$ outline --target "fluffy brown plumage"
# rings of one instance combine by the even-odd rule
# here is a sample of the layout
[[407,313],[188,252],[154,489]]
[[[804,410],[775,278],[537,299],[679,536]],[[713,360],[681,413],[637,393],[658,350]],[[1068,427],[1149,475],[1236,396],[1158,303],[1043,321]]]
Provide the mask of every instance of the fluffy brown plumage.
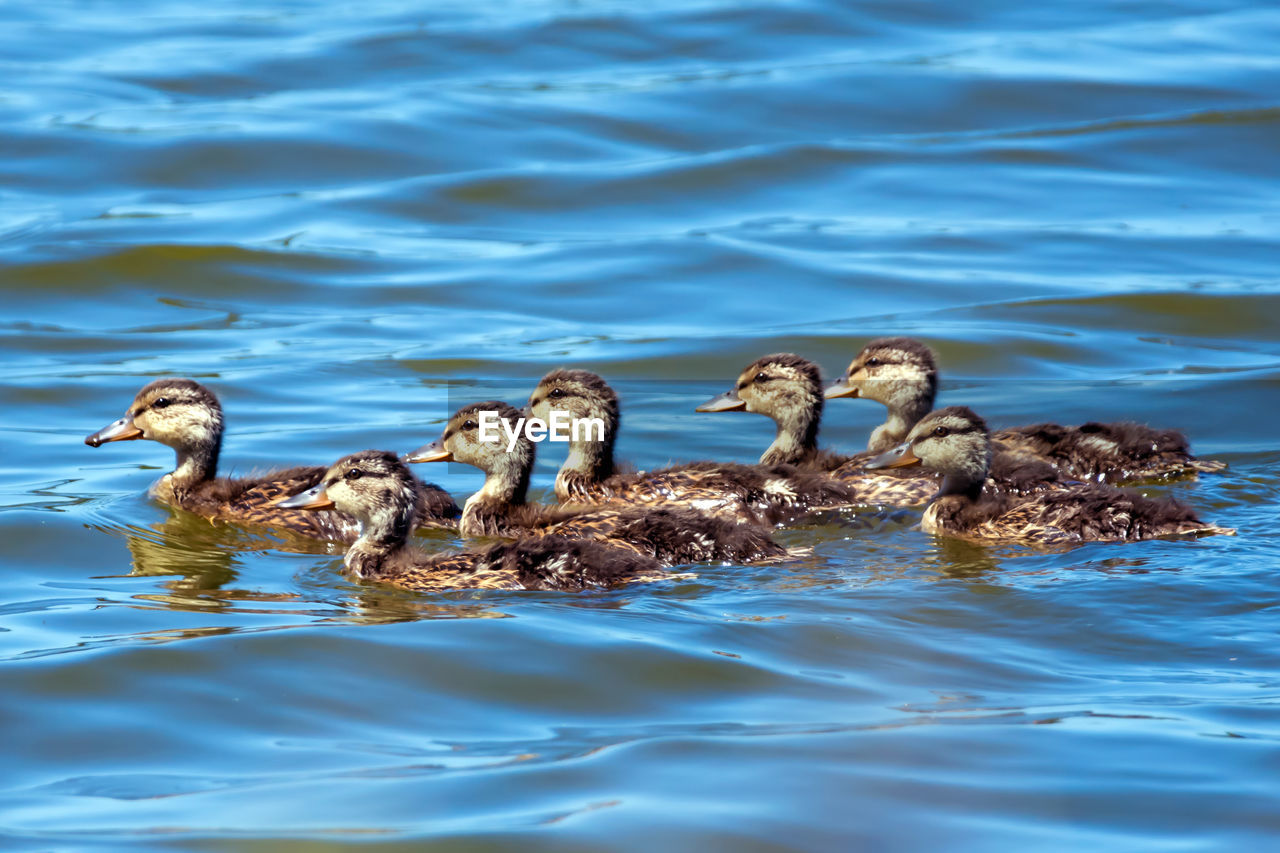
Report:
[[537,589],[578,590],[644,580],[655,580],[665,576],[657,560],[605,543],[559,536],[527,538],[467,551],[429,555],[406,545],[413,518],[417,480],[392,452],[370,450],[346,456],[324,472],[319,483],[282,503],[295,511],[322,511],[329,505],[360,520],[364,531],[348,550],[343,562],[355,577],[426,591],[461,589]]
[[583,370],[556,370],[544,376],[529,398],[528,412],[546,421],[553,411],[563,411],[575,418],[599,418],[604,424],[603,441],[571,441],[568,457],[556,476],[555,493],[560,502],[586,504],[682,505],[725,517],[778,523],[813,510],[859,505],[858,496],[845,486],[825,476],[790,465],[746,465],[701,461],[645,472],[618,471],[614,458],[614,448],[620,420],[617,395],[599,375]]
[[[139,391],[124,417],[84,439],[86,444],[96,447],[106,442],[139,439],[155,440],[176,450],[177,467],[152,486],[152,494],[166,503],[212,520],[262,525],[314,538],[351,542],[359,535],[355,518],[337,511],[303,512],[276,507],[276,500],[314,486],[326,470],[320,466],[295,467],[243,478],[221,478],[216,476],[224,423],[221,405],[210,389],[189,379],[168,378],[153,381]],[[453,526],[461,512],[449,495],[433,484],[419,484],[415,495],[415,519],[418,526]]]
[[914,426],[904,443],[868,463],[875,467],[900,467],[920,464],[943,475],[942,487],[926,509],[921,525],[929,532],[975,539],[1032,541],[1044,544],[1077,543],[1087,541],[1124,541],[1176,535],[1234,534],[1232,530],[1201,521],[1189,507],[1173,500],[1156,500],[1101,484],[1076,484],[1023,497],[990,493],[983,488],[991,447],[991,436],[984,421],[967,407],[949,407],[931,413]]
[[[913,506],[925,504],[938,489],[938,475],[918,468],[905,471],[870,471],[864,466],[874,454],[867,452],[848,456],[821,449],[818,444],[818,429],[823,409],[823,386],[817,365],[795,354],[768,355],[755,361],[741,373],[733,390],[700,406],[699,411],[731,411],[734,399],[742,402],[738,410],[764,414],[775,421],[778,435],[761,460],[793,464],[806,469],[824,472],[852,490],[862,504],[871,505]],[[989,474],[989,488],[1021,494],[1058,485],[1061,478],[1053,466],[1035,459],[996,452]]]
[[1224,470],[1226,464],[1216,461],[1198,459],[1191,454],[1187,437],[1178,430],[1163,430],[1129,422],[1102,423],[1091,422],[1075,427],[1045,423],[999,430],[994,439],[1013,452],[1030,454],[1079,479],[1110,483],[1174,478]]
[[527,503],[527,492],[536,451],[534,442],[521,432],[508,451],[505,438],[486,442],[481,433],[482,413],[491,412],[514,427],[522,414],[503,402],[488,401],[465,406],[451,417],[440,439],[406,456],[409,461],[459,461],[479,468],[486,473],[485,484],[464,505],[459,529],[466,536],[556,535],[606,540],[673,565],[707,561],[750,562],[785,558],[787,551],[773,541],[766,528],[710,516],[687,507],[551,507]]
[[[1198,459],[1191,454],[1186,437],[1180,431],[1156,429],[1131,422],[1101,423],[1092,422],[1076,427],[1045,423],[996,431],[992,437],[997,447],[1011,456],[1037,460],[1049,464],[1069,478],[1113,483],[1194,476],[1199,472],[1217,472],[1226,467],[1220,462]],[[913,426],[933,408],[939,382],[935,354],[919,341],[900,337],[873,340],[864,347],[850,364],[845,374],[826,390],[826,397],[863,397],[883,403],[888,409],[888,420],[873,432],[867,449],[877,454],[903,441]]]

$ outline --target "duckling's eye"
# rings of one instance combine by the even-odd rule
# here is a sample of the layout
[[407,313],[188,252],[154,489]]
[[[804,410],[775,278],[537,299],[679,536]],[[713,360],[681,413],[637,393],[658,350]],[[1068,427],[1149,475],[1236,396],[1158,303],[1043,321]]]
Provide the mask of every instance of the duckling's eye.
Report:
[[867,367],[872,367],[881,365],[881,359],[877,357],[873,357],[868,359],[865,363]]
[[172,402],[167,398],[162,398],[157,399],[151,404],[152,408],[162,409],[168,407]]
[[462,430],[468,430],[475,429],[477,426],[476,422],[472,420],[468,420],[463,423]]
[[768,380],[770,378],[763,372],[758,372],[754,378],[754,382],[763,382]]
[[557,399],[563,397],[565,392],[560,388],[555,388],[550,391],[548,397]]
[[943,426],[939,426],[934,429],[932,434],[937,437],[945,437],[949,435],[950,431],[947,427]]
[[354,468],[345,472],[344,476],[346,480],[351,481],[357,480],[362,477],[364,472],[360,469]]

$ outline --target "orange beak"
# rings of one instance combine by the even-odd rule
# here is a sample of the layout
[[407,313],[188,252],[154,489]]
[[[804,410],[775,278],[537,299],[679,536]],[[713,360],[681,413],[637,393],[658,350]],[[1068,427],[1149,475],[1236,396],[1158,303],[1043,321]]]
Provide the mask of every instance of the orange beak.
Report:
[[92,447],[98,447],[104,443],[116,441],[135,440],[143,438],[143,431],[135,425],[131,415],[126,416],[110,424],[85,438],[84,443]]
[[445,448],[442,439],[438,439],[405,455],[402,459],[408,463],[419,463],[449,461],[453,460],[452,452]]
[[847,397],[859,397],[859,391],[857,387],[851,384],[849,377],[846,375],[832,381],[824,390],[824,397],[828,399]]
[[705,413],[710,412],[741,411],[745,410],[746,402],[741,399],[736,388],[714,397],[695,408],[695,412]]
[[334,508],[334,502],[328,498],[323,482],[296,495],[283,497],[275,500],[273,504],[278,507],[288,509],[318,510]]
[[865,468],[869,470],[887,469],[905,467],[920,464],[921,460],[913,453],[910,442],[906,442],[877,456],[865,464]]

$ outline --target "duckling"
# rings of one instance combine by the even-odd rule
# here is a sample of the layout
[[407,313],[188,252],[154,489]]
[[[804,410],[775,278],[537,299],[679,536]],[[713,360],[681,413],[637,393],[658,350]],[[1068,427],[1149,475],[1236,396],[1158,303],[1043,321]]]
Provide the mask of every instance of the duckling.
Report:
[[[1223,470],[1225,463],[1194,458],[1185,435],[1178,431],[1156,429],[1130,422],[1104,423],[1091,422],[1075,427],[1044,423],[1001,430],[992,435],[1000,448],[1017,457],[1043,460],[1071,478],[1111,483],[1140,480],[1169,479]],[[879,453],[903,441],[914,424],[932,409],[937,390],[937,366],[933,352],[926,345],[907,337],[876,339],[867,344],[849,366],[846,374],[825,390],[825,397],[867,397],[888,407],[888,420],[873,432],[867,449]]]
[[363,531],[344,555],[344,565],[357,578],[388,583],[415,590],[500,589],[577,590],[629,582],[655,580],[665,576],[657,560],[606,543],[556,536],[527,538],[474,550],[430,555],[407,546],[407,539],[417,511],[419,482],[392,452],[368,450],[345,457],[323,472],[315,485],[293,496],[278,499],[277,506],[287,511],[325,512],[332,508],[358,519]]
[[879,454],[901,443],[915,424],[932,410],[937,392],[938,374],[934,352],[921,342],[905,337],[875,339],[867,344],[848,367],[845,375],[831,383],[824,391],[825,398],[864,397],[881,402],[888,410],[887,421],[873,431],[867,449],[873,453]]
[[[285,468],[257,476],[233,479],[216,477],[224,424],[222,408],[212,390],[190,379],[166,378],[153,381],[139,391],[124,417],[85,438],[86,445],[97,447],[108,442],[144,439],[157,441],[176,450],[177,467],[152,486],[152,494],[164,502],[212,520],[246,523],[282,529],[308,537],[350,542],[359,535],[356,519],[340,512],[299,512],[273,505],[273,500],[314,486],[326,469],[316,466]],[[415,506],[417,524],[425,526],[452,526],[461,512],[450,496],[434,484],[419,484]]]
[[527,411],[533,416],[548,422],[553,411],[566,413],[574,419],[598,419],[603,425],[603,436],[598,440],[585,432],[570,441],[568,457],[555,478],[555,495],[563,503],[598,504],[609,503],[683,505],[730,518],[778,523],[815,510],[859,505],[858,495],[831,478],[790,465],[744,465],[732,463],[694,462],[646,472],[620,470],[613,457],[620,416],[617,395],[599,375],[588,371],[560,369],[547,374],[531,394]]
[[850,461],[853,457],[819,449],[817,440],[824,401],[820,369],[812,362],[792,353],[776,353],[757,359],[741,372],[734,387],[696,407],[696,412],[719,412],[742,411],[767,415],[777,424],[775,439],[758,461],[762,464],[791,464],[831,471]]
[[[824,401],[824,390],[818,366],[796,354],[782,353],[764,356],[743,370],[733,388],[696,408],[698,412],[745,411],[768,415],[777,425],[777,437],[761,458],[761,463],[787,463],[827,473],[855,491],[866,504],[906,506],[924,505],[936,491],[939,483],[938,475],[922,470],[874,473],[866,470],[865,464],[873,454],[866,452],[850,456],[819,449],[817,439]],[[1049,464],[1000,452],[995,454],[987,483],[993,489],[1020,494],[1061,485],[1065,479]]]
[[907,506],[924,504],[937,489],[937,478],[924,471],[905,477],[865,472],[862,466],[864,459],[818,448],[818,435],[824,400],[820,370],[816,364],[792,353],[776,353],[757,359],[742,371],[733,388],[696,407],[697,412],[743,411],[763,414],[773,419],[777,427],[775,439],[760,458],[761,465],[791,464],[804,469],[827,473],[854,491],[860,503],[866,504]]
[[[518,410],[497,400],[463,406],[451,417],[441,437],[404,457],[409,462],[457,461],[477,467],[487,475],[483,487],[465,502],[459,528],[465,536],[557,535],[606,540],[656,558],[668,565],[707,561],[750,562],[785,558],[788,554],[763,527],[712,517],[687,507],[552,507],[527,503],[527,493],[537,445],[520,430],[513,439],[496,426],[500,419],[513,427],[523,418]],[[491,437],[481,428],[489,417],[495,423]]]
[[1172,500],[1157,500],[1097,483],[1053,490],[1020,499],[983,490],[991,451],[991,437],[985,422],[969,408],[952,406],[928,414],[913,427],[904,443],[876,457],[866,466],[875,469],[922,465],[943,475],[942,487],[923,513],[922,526],[926,532],[982,540],[1021,540],[1051,545],[1097,541],[1125,541],[1176,535],[1234,534],[1234,530],[1202,522],[1191,508]]

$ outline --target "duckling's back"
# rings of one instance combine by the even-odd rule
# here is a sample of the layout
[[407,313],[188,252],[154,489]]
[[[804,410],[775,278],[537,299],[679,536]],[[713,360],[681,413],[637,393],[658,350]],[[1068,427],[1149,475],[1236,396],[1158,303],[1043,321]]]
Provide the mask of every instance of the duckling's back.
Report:
[[586,504],[626,504],[686,506],[705,513],[736,520],[745,520],[775,524],[814,510],[858,505],[857,495],[849,488],[825,474],[803,470],[791,465],[762,466],[707,461],[690,463],[647,472],[619,474],[597,483],[581,481],[566,491],[557,493],[562,501]]
[[992,437],[1013,452],[1031,454],[1051,464],[1066,475],[1080,480],[1113,483],[1192,476],[1198,472],[1216,472],[1226,467],[1222,462],[1198,459],[1191,453],[1187,437],[1178,430],[1154,428],[1131,422],[1100,423],[1090,422],[1077,427],[1043,423],[999,431]]
[[538,536],[492,545],[482,549],[427,556],[419,552],[405,551],[402,557],[384,566],[381,572],[370,579],[420,591],[439,591],[465,589],[552,590],[575,591],[663,579],[666,575],[657,560],[607,543],[557,536]]
[[[201,484],[176,502],[185,509],[208,518],[280,529],[312,538],[351,543],[359,536],[359,525],[355,518],[337,510],[300,510],[284,509],[274,505],[277,500],[297,494],[318,485],[327,470],[319,466],[301,466],[243,478],[218,478]],[[449,495],[433,484],[419,484],[415,526],[455,526],[460,510]]]
[[935,501],[926,512],[924,526],[933,532],[978,539],[1031,541],[1051,545],[1101,541],[1132,541],[1169,536],[1234,535],[1234,530],[1202,521],[1190,507],[1176,500],[1148,498],[1135,492],[1097,484],[1077,484],[1024,497],[1009,495],[988,496],[975,504],[954,496]]

